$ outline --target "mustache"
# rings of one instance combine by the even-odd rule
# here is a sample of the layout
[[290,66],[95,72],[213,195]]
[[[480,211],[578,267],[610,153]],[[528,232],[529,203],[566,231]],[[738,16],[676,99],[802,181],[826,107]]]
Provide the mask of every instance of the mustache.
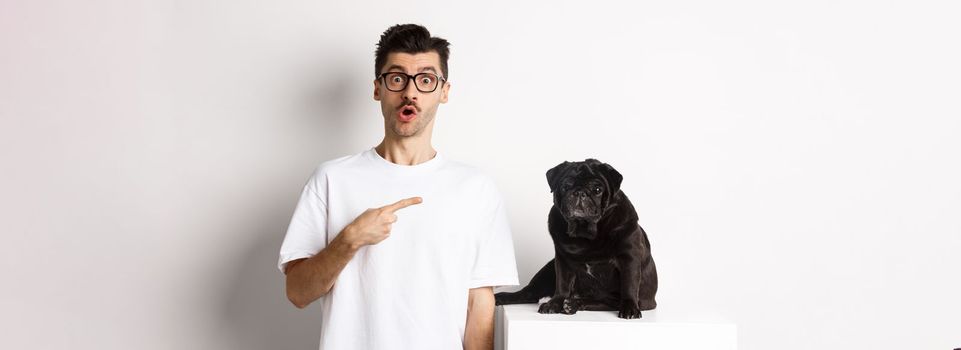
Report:
[[404,103],[400,105],[397,109],[399,110],[404,108],[408,106],[412,106],[419,112],[422,110],[417,106],[415,102],[407,102],[409,103]]

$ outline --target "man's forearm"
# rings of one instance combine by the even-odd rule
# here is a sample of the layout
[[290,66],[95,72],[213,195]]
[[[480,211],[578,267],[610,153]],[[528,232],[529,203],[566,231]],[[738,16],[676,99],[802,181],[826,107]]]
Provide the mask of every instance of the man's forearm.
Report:
[[495,303],[493,293],[491,287],[485,287],[470,290],[464,342],[464,350],[493,350],[494,321],[494,313]]
[[289,263],[294,265],[288,268],[286,280],[287,297],[297,308],[303,308],[329,292],[341,271],[351,259],[359,248],[343,240],[345,230],[331,241],[329,245],[313,256],[307,259]]

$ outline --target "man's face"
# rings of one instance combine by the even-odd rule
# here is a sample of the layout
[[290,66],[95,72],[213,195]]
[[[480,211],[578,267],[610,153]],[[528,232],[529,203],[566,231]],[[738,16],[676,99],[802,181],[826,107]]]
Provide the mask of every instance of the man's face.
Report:
[[[450,83],[443,81],[438,81],[438,87],[432,92],[421,92],[415,87],[415,82],[411,79],[403,91],[390,91],[383,85],[383,81],[378,77],[374,82],[374,99],[381,102],[381,108],[387,126],[396,136],[407,137],[417,135],[430,126],[435,116],[439,104],[447,102]],[[430,72],[442,77],[439,55],[434,50],[429,52],[412,54],[404,53],[389,53],[385,64],[381,69],[381,73],[392,72],[400,72],[412,75],[423,72]],[[411,105],[417,111],[412,120],[404,114],[404,109],[408,109]]]

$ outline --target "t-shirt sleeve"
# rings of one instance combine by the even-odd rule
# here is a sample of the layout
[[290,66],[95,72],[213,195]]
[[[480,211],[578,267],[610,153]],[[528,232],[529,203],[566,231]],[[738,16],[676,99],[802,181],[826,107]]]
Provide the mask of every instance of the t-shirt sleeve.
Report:
[[287,262],[293,260],[311,257],[326,247],[327,243],[327,210],[326,199],[327,185],[326,176],[319,166],[310,177],[303,188],[289,225],[280,250],[278,267],[283,274]]
[[484,217],[483,228],[480,232],[480,238],[468,288],[474,288],[488,286],[514,286],[519,284],[511,232],[507,214],[507,210],[502,196],[495,186],[491,183],[487,188],[487,194],[491,204]]

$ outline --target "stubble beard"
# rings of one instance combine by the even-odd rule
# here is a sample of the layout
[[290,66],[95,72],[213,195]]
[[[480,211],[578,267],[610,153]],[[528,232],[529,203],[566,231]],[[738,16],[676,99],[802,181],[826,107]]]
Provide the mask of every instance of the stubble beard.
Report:
[[392,116],[391,128],[396,136],[401,137],[411,137],[420,134],[433,117],[433,113],[423,113],[414,120],[413,125],[406,125],[412,123],[405,123],[397,120],[396,116]]

